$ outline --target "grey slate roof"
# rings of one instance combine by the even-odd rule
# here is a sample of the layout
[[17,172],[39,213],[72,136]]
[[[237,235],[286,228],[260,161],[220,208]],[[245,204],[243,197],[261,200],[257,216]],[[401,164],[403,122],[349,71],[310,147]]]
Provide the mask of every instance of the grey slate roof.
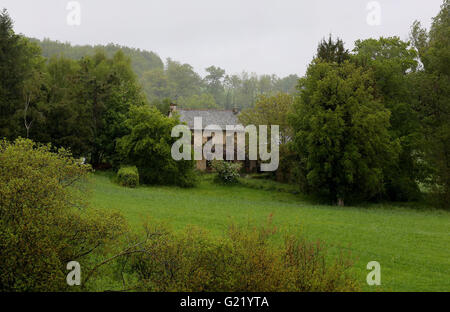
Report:
[[186,123],[190,129],[194,129],[194,117],[202,117],[202,129],[209,125],[216,125],[220,126],[224,130],[226,130],[226,125],[236,125],[240,124],[237,117],[237,114],[230,110],[215,110],[211,109],[199,110],[195,110],[179,109],[176,111],[180,117],[180,121]]

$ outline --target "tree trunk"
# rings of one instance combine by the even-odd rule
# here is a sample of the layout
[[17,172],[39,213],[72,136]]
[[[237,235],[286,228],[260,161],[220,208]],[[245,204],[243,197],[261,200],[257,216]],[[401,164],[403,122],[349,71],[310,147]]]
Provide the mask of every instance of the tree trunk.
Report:
[[29,107],[30,101],[30,96],[27,96],[26,98],[24,110],[24,123],[26,130],[26,138],[29,138],[29,131],[31,127],[33,121],[32,121],[28,123],[27,120],[27,112]]

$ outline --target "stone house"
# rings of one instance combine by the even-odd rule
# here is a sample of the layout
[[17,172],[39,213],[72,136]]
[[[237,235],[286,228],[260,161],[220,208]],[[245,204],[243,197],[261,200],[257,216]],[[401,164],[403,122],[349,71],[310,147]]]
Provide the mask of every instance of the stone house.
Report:
[[[239,111],[235,109],[231,110],[205,109],[177,109],[177,105],[172,103],[170,106],[169,117],[173,116],[176,113],[179,117],[181,122],[185,123],[190,128],[192,135],[194,131],[194,117],[202,117],[202,131],[209,125],[218,125],[223,131],[223,151],[224,155],[222,159],[226,159],[226,134],[225,130],[227,125],[232,126],[240,125],[238,118]],[[238,161],[236,155],[236,145],[235,147],[235,153],[234,162],[243,162],[244,169],[249,172],[256,170],[256,161],[251,161],[247,160],[243,161]],[[210,162],[203,158],[202,160],[196,160],[196,168],[203,171],[210,169]],[[212,137],[203,137],[203,144],[212,139]],[[237,141],[235,132],[235,146]],[[192,146],[194,143],[192,138],[192,140]]]

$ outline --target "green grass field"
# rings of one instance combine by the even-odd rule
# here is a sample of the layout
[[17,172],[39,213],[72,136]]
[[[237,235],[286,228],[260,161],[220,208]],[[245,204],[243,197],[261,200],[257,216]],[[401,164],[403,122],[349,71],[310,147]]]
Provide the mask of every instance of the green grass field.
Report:
[[[229,187],[213,184],[211,176],[204,176],[198,187],[192,189],[158,186],[144,186],[134,189],[123,188],[112,182],[108,173],[97,173],[92,178],[93,190],[91,202],[94,207],[121,211],[133,228],[139,228],[144,220],[149,216],[155,220],[168,222],[174,229],[182,229],[188,225],[196,225],[209,230],[212,235],[222,236],[231,222],[244,225],[249,224],[258,225],[266,222],[269,215],[273,214],[273,224],[284,231],[301,231],[311,240],[319,239],[327,245],[331,255],[336,254],[339,249],[350,250],[355,261],[354,271],[365,291],[450,291],[450,213],[446,211],[428,210],[417,208],[409,208],[404,205],[368,205],[360,207],[341,207],[316,204],[300,195],[291,194],[289,186],[269,181],[246,179],[245,185]],[[367,286],[365,282],[368,271],[365,266],[373,259],[381,264],[381,286]],[[282,241],[282,234],[274,239]]]

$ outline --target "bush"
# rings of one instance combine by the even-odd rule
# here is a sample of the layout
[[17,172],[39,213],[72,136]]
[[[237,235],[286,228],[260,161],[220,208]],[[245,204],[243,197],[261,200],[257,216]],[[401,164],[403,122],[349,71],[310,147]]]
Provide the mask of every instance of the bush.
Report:
[[234,163],[225,161],[213,160],[212,163],[212,167],[217,173],[217,181],[226,184],[235,184],[239,182],[239,171],[242,165],[241,163]]
[[88,175],[91,167],[82,164],[63,149],[51,153],[51,146],[38,145],[29,140],[18,139],[13,143],[0,140],[0,291],[52,291],[69,290],[66,281],[66,266],[69,261],[78,261],[83,269],[92,261],[88,256],[104,252],[108,243],[113,242],[122,231],[123,219],[116,214],[97,212],[88,209],[84,197],[85,191],[79,182]]
[[134,166],[126,166],[120,168],[117,174],[118,183],[122,186],[130,187],[133,188],[139,185],[139,176],[138,169]]
[[319,243],[310,243],[300,237],[287,235],[284,246],[276,246],[269,243],[271,237],[276,233],[276,229],[271,226],[249,229],[231,226],[226,238],[214,239],[202,230],[195,228],[190,228],[182,234],[175,234],[164,229],[149,231],[149,239],[144,246],[145,252],[133,254],[128,260],[127,273],[135,274],[137,280],[135,285],[129,285],[137,290],[144,291],[173,291],[196,292],[204,291],[223,292],[308,291],[354,291],[360,288],[348,271],[352,264],[348,259],[342,256],[330,263],[326,259],[326,252]]

